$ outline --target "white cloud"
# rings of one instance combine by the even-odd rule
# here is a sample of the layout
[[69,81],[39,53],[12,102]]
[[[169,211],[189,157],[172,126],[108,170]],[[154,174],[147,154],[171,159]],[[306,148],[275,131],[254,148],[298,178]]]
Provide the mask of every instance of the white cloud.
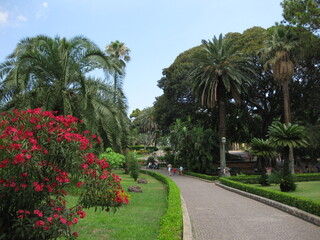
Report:
[[7,12],[0,12],[0,25],[5,25],[8,21],[9,13]]
[[21,22],[26,22],[28,20],[25,16],[21,15],[20,14],[17,18],[18,21]]
[[43,2],[42,5],[44,8],[48,8],[48,2]]

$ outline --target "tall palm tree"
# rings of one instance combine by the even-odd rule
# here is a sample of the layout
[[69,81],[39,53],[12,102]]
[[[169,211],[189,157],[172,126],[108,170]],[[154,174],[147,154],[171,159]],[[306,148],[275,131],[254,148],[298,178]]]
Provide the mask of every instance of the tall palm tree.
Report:
[[130,56],[130,50],[124,43],[117,40],[113,42],[106,46],[106,51],[109,55],[111,57],[118,63],[122,72],[115,71],[114,74],[114,87],[115,95],[118,90],[118,88],[121,88],[122,82],[122,78],[124,74],[124,70],[126,66],[126,63],[130,61],[131,57]]
[[[240,53],[234,46],[234,42],[227,39],[220,35],[219,38],[214,37],[211,41],[202,40],[202,45],[205,53],[196,55],[194,59],[194,68],[191,76],[194,81],[194,85],[193,90],[202,105],[209,108],[214,108],[218,101],[219,113],[219,126],[220,158],[221,160],[223,155],[222,144],[222,137],[226,137],[226,125],[225,121],[226,115],[226,105],[228,94],[230,91],[234,100],[238,102],[240,99],[240,94],[245,90],[247,85],[251,82],[250,77],[250,73],[254,73],[251,60]],[[222,162],[220,167],[223,167]]]
[[[296,35],[294,33],[292,27],[288,26],[281,25],[277,25],[272,33],[271,38],[265,42],[265,45],[263,49],[261,49],[261,54],[265,69],[271,69],[274,77],[282,86],[284,106],[284,121],[287,126],[291,121],[290,99],[289,92],[289,84],[291,81],[294,74],[294,69],[295,63],[294,52],[298,44]],[[294,172],[293,150],[291,148],[290,153],[290,159],[291,171]]]
[[[115,64],[120,67],[118,69],[114,69],[113,73],[114,85],[114,101],[118,109],[118,113],[120,124],[124,128],[122,129],[127,129],[128,124],[126,99],[124,94],[122,88],[123,81],[125,74],[126,63],[130,61],[131,57],[130,56],[130,49],[122,42],[117,40],[107,45],[105,49],[107,53]],[[122,136],[121,141],[124,146],[127,144],[128,140],[127,136],[130,134],[126,130],[126,134]]]
[[[107,119],[113,119],[112,122],[117,123],[117,110],[112,101],[107,101],[108,95],[112,95],[112,89],[101,81],[90,79],[88,76],[92,70],[99,68],[108,73],[120,68],[113,61],[90,40],[82,36],[78,36],[69,40],[58,37],[52,38],[40,35],[33,38],[26,38],[21,40],[11,55],[0,66],[0,77],[2,81],[0,87],[0,100],[2,108],[6,110],[14,108],[20,108],[22,109],[40,107],[47,110],[57,111],[60,114],[64,115],[71,114],[84,120],[97,135],[111,135],[112,130],[114,136],[122,130],[116,124],[112,124],[101,126]],[[94,127],[91,123],[98,124]]]

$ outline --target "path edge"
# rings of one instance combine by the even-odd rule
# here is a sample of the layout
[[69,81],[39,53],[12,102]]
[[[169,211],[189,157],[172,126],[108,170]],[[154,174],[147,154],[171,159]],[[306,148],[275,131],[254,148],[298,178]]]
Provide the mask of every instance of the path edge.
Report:
[[302,219],[318,226],[320,226],[320,217],[317,216],[304,211],[294,207],[289,206],[273,200],[269,199],[256,195],[243,191],[224,185],[218,182],[215,182],[216,185],[227,190],[237,193],[244,196],[263,203],[283,211]]
[[184,200],[182,196],[183,195],[180,195],[181,199],[181,202],[183,214],[183,240],[192,240],[192,228],[190,219],[186,205]]

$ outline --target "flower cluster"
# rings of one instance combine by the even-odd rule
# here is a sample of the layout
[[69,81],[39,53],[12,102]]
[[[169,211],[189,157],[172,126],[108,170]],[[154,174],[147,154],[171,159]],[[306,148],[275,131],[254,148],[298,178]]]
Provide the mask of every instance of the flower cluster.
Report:
[[[78,222],[79,218],[85,217],[85,213],[80,206],[87,207],[100,207],[104,208],[117,207],[128,202],[128,196],[122,191],[119,177],[110,172],[110,167],[105,159],[100,160],[95,154],[93,143],[100,143],[100,139],[88,131],[80,132],[79,127],[83,122],[72,116],[55,116],[51,111],[43,111],[39,108],[25,111],[15,110],[10,113],[3,113],[0,119],[0,213],[4,220],[0,225],[0,233],[7,238],[36,239],[50,239],[63,236],[72,239],[79,234],[70,232],[70,227]],[[70,209],[66,207],[64,198],[67,193],[64,189],[73,179],[79,179],[77,186],[82,189],[78,205]],[[21,235],[14,236],[17,232]]]

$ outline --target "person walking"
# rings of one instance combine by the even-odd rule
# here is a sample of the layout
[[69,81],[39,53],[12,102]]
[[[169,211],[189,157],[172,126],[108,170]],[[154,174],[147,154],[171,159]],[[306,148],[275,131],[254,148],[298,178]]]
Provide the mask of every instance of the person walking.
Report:
[[181,165],[179,168],[179,175],[183,175],[183,167]]
[[169,175],[172,176],[172,165],[169,163],[167,167],[168,167]]

